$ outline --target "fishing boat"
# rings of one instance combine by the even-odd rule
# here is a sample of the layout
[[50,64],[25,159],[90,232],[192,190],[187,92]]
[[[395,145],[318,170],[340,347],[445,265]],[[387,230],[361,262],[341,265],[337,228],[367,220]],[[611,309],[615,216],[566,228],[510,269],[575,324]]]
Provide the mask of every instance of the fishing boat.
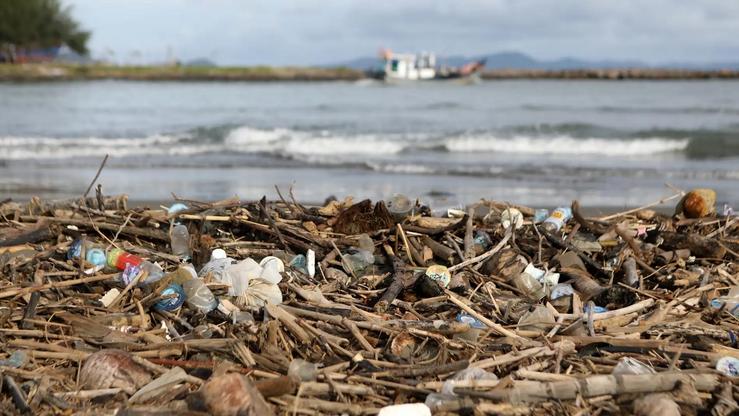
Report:
[[383,65],[381,69],[367,72],[369,77],[392,83],[411,81],[432,81],[447,80],[476,81],[485,64],[485,60],[472,61],[460,67],[437,66],[435,54],[425,52],[416,54],[402,53],[394,53],[389,50],[382,50],[381,54]]

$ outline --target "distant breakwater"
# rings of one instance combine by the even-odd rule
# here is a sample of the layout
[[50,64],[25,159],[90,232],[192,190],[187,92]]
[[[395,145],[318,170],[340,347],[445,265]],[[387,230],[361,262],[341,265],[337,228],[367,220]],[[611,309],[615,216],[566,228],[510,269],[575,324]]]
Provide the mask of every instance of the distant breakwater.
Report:
[[[270,67],[266,66],[246,67],[196,67],[174,66],[123,66],[89,65],[33,64],[13,65],[0,63],[0,81],[100,80],[105,79],[155,81],[337,81],[354,81],[366,78],[365,71],[348,68],[293,67]],[[739,70],[697,70],[642,68],[625,69],[580,69],[558,70],[504,69],[486,70],[481,75],[481,79],[492,80],[521,79],[616,80],[694,80],[717,79],[739,79]]]

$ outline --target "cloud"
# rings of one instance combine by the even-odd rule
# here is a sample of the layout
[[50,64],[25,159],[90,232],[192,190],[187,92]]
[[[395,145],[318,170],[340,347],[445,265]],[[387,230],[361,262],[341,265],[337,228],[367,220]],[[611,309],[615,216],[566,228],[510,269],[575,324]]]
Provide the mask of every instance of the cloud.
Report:
[[92,50],[99,55],[113,50],[115,59],[127,60],[139,53],[138,59],[151,62],[165,59],[168,48],[183,60],[206,56],[224,64],[254,64],[299,65],[335,62],[373,54],[382,46],[398,50],[432,50],[442,54],[480,54],[504,50],[516,50],[547,59],[569,56],[592,59],[638,59],[650,62],[731,60],[739,51],[739,2],[720,0],[583,1],[579,0],[489,0],[447,1],[405,0],[400,2],[353,0],[275,0],[267,1],[221,0],[68,0],[82,24],[93,31]]

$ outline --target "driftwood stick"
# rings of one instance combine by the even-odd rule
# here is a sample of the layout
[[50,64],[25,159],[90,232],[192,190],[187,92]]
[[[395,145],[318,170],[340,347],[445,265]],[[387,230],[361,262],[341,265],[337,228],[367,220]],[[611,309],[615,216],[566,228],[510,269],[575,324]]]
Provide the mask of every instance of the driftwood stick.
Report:
[[450,264],[452,263],[454,255],[454,250],[434,240],[426,235],[421,236],[421,241],[425,246],[429,247],[436,256],[444,260]]
[[108,159],[109,155],[107,154],[106,154],[101,163],[93,179],[90,183],[88,187],[82,197],[82,203],[84,204],[88,194],[99,177]]
[[613,214],[609,215],[599,218],[600,221],[606,221],[637,212],[655,206],[662,204],[669,201],[683,196],[684,192],[679,192],[671,196],[663,198],[659,200],[636,208]]
[[492,321],[476,311],[461,300],[452,292],[447,289],[445,291],[450,301],[477,319],[481,322],[501,335],[517,339],[525,339],[514,332],[508,330]]
[[[532,403],[550,400],[570,400],[580,396],[585,398],[609,395],[632,394],[671,391],[680,383],[692,385],[699,391],[713,391],[719,384],[718,375],[705,373],[693,374],[681,372],[638,375],[595,375],[583,379],[551,382],[520,381],[514,382],[513,388],[489,392],[484,396],[489,399],[506,401],[512,403]],[[459,392],[455,389],[456,394],[464,394]]]
[[90,283],[112,279],[114,277],[118,275],[117,273],[97,276],[65,281],[55,282],[42,285],[23,288],[16,288],[5,290],[0,293],[0,299],[5,298],[28,294],[35,292],[43,291],[55,288],[61,288],[73,286],[80,284]]
[[483,261],[492,256],[502,249],[511,237],[512,233],[510,228],[506,233],[501,241],[493,248],[487,252],[475,257],[471,258],[453,266],[449,267],[449,271],[452,272],[467,266],[471,264],[475,264]]
[[382,313],[386,312],[389,306],[405,288],[411,286],[416,280],[415,276],[410,272],[405,271],[405,266],[401,260],[396,256],[392,254],[392,251],[389,246],[385,246],[385,250],[391,258],[394,270],[392,282],[375,305],[374,308],[376,312]]
[[474,215],[474,208],[469,208],[467,221],[465,230],[464,243],[464,259],[466,260],[474,257],[474,223],[473,219]]

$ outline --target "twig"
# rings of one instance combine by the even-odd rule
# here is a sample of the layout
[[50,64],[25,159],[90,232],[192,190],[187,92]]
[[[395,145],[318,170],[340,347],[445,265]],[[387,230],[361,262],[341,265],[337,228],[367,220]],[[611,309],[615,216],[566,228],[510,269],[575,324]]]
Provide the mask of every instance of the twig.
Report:
[[109,156],[110,155],[106,154],[99,167],[94,178],[93,179],[90,183],[82,198],[82,204],[85,205],[85,199],[89,193],[92,188],[94,184],[97,180],[107,161]]

